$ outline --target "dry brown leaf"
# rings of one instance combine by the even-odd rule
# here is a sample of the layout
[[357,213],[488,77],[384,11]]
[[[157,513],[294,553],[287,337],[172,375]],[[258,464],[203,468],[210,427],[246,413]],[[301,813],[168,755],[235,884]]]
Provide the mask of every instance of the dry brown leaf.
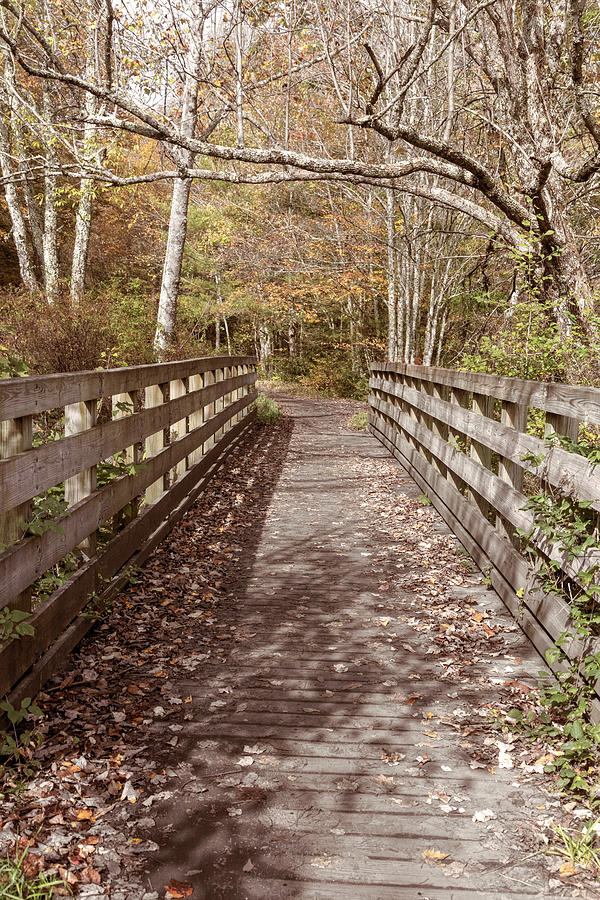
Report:
[[176,879],[171,879],[165,888],[168,894],[172,898],[183,898],[191,896],[193,893],[193,887],[190,883],[177,881]]
[[84,809],[78,810],[77,815],[77,820],[84,820],[95,821],[94,810],[86,808]]
[[576,874],[576,869],[572,861],[569,860],[560,866],[559,871],[561,877],[570,877]]
[[444,865],[443,860],[447,858],[450,854],[431,848],[424,850],[422,855],[425,862],[430,865]]
[[88,883],[97,885],[101,885],[101,877],[99,872],[91,866],[86,866],[88,867],[83,868],[80,874],[81,881],[84,883]]

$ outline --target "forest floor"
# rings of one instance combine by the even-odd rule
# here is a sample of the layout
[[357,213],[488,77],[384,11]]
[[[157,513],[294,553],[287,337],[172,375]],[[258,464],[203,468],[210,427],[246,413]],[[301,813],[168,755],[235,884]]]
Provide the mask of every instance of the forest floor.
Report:
[[29,872],[58,872],[76,896],[124,900],[282,898],[433,900],[532,897],[600,897],[591,875],[548,851],[557,848],[556,824],[574,828],[589,811],[558,798],[540,760],[545,748],[501,731],[497,723],[534,686],[541,661],[516,624],[404,471],[370,435],[347,428],[360,403],[277,397],[288,413],[277,426],[265,427],[230,458],[191,512],[181,521],[109,613],[68,660],[68,671],[49,683],[39,700],[45,712],[37,769],[18,792],[6,792],[0,815],[0,851],[30,848],[24,863]]

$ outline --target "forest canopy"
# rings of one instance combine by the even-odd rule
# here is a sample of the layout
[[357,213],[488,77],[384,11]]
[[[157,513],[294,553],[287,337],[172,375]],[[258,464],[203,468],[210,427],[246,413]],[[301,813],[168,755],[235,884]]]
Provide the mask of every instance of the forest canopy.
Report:
[[2,256],[1,323],[5,373],[89,368],[235,350],[257,353],[267,373],[305,381],[326,392],[360,397],[369,362],[376,358],[457,366],[523,377],[598,383],[599,324],[595,286],[598,271],[599,67],[600,8],[588,0],[377,0],[252,2],[212,0],[59,3],[54,0],[0,0],[0,136]]

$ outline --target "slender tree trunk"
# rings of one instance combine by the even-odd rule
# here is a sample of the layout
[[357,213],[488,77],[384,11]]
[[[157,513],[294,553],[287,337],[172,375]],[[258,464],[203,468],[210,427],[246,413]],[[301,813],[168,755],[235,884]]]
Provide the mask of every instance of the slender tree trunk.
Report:
[[[154,341],[154,347],[158,358],[163,360],[174,342],[180,281],[187,230],[189,201],[191,190],[191,179],[184,177],[174,181],[167,241],[157,316],[157,324]],[[186,69],[187,73],[184,84],[181,132],[186,138],[193,138],[196,124],[197,112],[198,79],[202,55],[200,35],[196,34],[186,58]],[[179,151],[179,157],[183,166],[188,167],[193,164],[194,156],[191,151]]]
[[[75,233],[71,272],[71,284],[70,291],[72,303],[76,306],[83,302],[92,218],[93,192],[93,181],[89,178],[80,178],[79,199],[76,212]],[[87,121],[84,126],[84,146],[86,155],[94,153],[97,134],[97,128]],[[94,79],[95,73],[93,31],[90,27],[87,49],[86,75],[90,79]],[[96,112],[96,101],[92,94],[87,93],[85,103],[85,110],[86,116],[91,118]]]
[[397,317],[398,295],[396,251],[395,208],[394,191],[388,188],[386,199],[387,262],[387,296],[388,318],[388,361],[396,361],[398,357]]
[[[43,263],[44,287],[47,301],[51,303],[57,299],[59,287],[58,234],[57,196],[58,182],[56,174],[58,162],[50,133],[46,159],[47,172],[44,178],[43,248]],[[53,120],[53,105],[51,95],[51,87],[50,83],[44,83],[42,106],[45,121],[50,125]]]
[[13,180],[13,172],[11,162],[11,150],[8,129],[0,117],[0,169],[4,182],[4,192],[12,227],[12,235],[17,255],[21,279],[26,289],[33,293],[39,286],[32,262],[28,244],[26,224],[21,209],[17,188]]
[[227,346],[228,355],[231,356],[232,354],[232,349],[231,345],[230,334],[227,317],[223,316],[224,329],[225,331]]
[[260,361],[263,365],[266,375],[270,374],[273,349],[273,337],[271,331],[267,325],[261,322],[258,327],[259,345],[259,357]]
[[291,321],[288,326],[288,344],[289,356],[293,358],[297,356],[296,328],[295,323]]
[[173,344],[175,332],[180,281],[184,250],[187,233],[189,199],[192,181],[188,178],[174,180],[167,242],[159,302],[155,340],[155,349],[159,358],[164,358]]

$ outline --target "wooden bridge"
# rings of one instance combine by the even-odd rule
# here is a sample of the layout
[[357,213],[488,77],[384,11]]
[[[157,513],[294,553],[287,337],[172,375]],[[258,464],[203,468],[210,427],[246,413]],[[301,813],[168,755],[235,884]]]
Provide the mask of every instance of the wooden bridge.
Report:
[[[565,487],[596,506],[600,480],[584,458],[525,433],[528,409],[541,410],[545,430],[574,437],[579,421],[600,424],[600,391],[397,364],[376,364],[371,377],[370,435],[350,431],[337,406],[326,401],[288,400],[285,405],[294,427],[282,467],[267,484],[264,518],[256,511],[255,537],[243,546],[228,600],[221,612],[222,628],[238,635],[225,656],[210,656],[192,676],[180,675],[171,689],[191,701],[181,737],[169,743],[175,786],[155,803],[141,767],[139,789],[151,803],[155,824],[146,837],[160,848],[143,858],[144,878],[131,868],[125,897],[140,900],[150,884],[163,895],[213,898],[446,898],[570,896],[535,843],[534,820],[552,801],[533,773],[518,772],[509,750],[483,730],[490,708],[509,708],[512,695],[533,682],[542,654],[568,622],[568,610],[561,599],[534,592],[518,597],[530,571],[513,538],[515,528],[531,529],[522,479],[528,470],[544,486]],[[2,541],[9,545],[0,556],[1,605],[29,610],[34,633],[9,640],[0,654],[1,691],[14,703],[38,690],[101,613],[102,603],[119,591],[201,493],[232,450],[240,463],[257,439],[268,456],[269,439],[253,430],[254,360],[247,358],[215,358],[128,369],[8,380],[0,383]],[[69,554],[74,568],[40,601],[40,580]],[[489,591],[481,574],[464,569],[451,531],[489,576],[496,592]],[[64,498],[64,509],[48,529],[41,496]],[[65,434],[49,441],[52,426],[64,408]],[[157,720],[144,737],[162,741],[167,726]],[[165,579],[179,572],[181,561],[165,562]],[[185,883],[185,893],[165,893],[163,885]],[[421,489],[443,518],[418,500]],[[572,561],[559,559],[568,575],[577,578]],[[454,640],[464,624],[462,645]]]

